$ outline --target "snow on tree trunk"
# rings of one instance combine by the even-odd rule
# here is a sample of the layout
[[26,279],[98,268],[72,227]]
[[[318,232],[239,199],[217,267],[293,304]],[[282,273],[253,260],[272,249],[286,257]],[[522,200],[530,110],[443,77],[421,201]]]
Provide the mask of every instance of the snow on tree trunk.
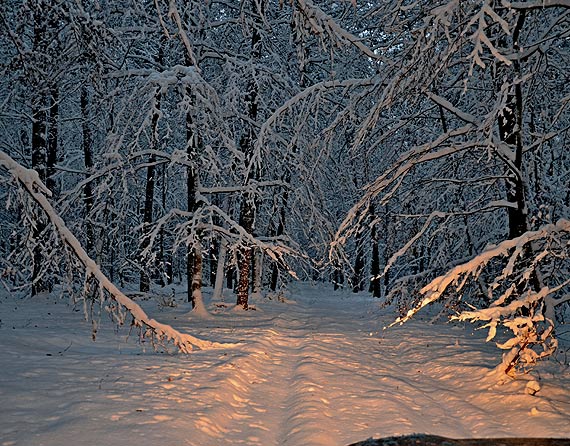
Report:
[[194,313],[202,317],[208,317],[210,316],[206,308],[203,300],[202,291],[203,263],[203,254],[200,245],[198,245],[193,248],[193,273],[191,285],[193,313]]
[[252,285],[252,297],[261,298],[262,286],[263,269],[264,257],[264,252],[260,249],[256,249],[253,256],[254,264],[253,278]]
[[215,283],[212,300],[223,300],[223,286],[225,277],[224,276],[227,252],[227,244],[224,240],[220,240],[220,249],[218,255],[217,267]]

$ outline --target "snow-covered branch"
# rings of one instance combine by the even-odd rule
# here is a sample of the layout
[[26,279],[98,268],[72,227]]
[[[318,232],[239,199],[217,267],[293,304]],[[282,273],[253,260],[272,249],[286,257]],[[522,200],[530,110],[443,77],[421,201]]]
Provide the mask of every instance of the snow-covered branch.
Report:
[[[493,299],[489,307],[460,313],[453,319],[475,321],[490,321],[484,326],[489,328],[488,341],[495,338],[498,325],[503,325],[512,331],[515,336],[505,343],[498,344],[499,348],[511,350],[503,359],[504,371],[508,372],[520,363],[527,365],[534,363],[539,358],[550,355],[556,349],[556,340],[551,338],[555,320],[554,307],[566,301],[565,297],[554,299],[553,295],[567,288],[570,281],[562,279],[555,287],[539,283],[538,276],[539,263],[543,263],[550,257],[561,258],[568,255],[568,240],[564,241],[570,234],[570,220],[561,219],[555,224],[549,224],[536,231],[528,231],[519,237],[504,241],[497,245],[488,248],[470,260],[454,267],[444,274],[434,279],[419,291],[425,297],[404,316],[397,318],[393,325],[406,322],[423,308],[441,298],[444,293],[452,287],[459,293],[470,278],[477,280],[485,268],[492,260],[503,257],[509,259],[502,272],[489,287],[489,294],[501,287],[505,290]],[[537,353],[530,348],[538,344],[544,348],[543,353]],[[537,251],[537,244],[542,241],[545,247]],[[546,328],[540,329],[538,324],[547,324]],[[519,267],[515,268],[518,261]]]
[[320,35],[326,33],[332,41],[336,40],[353,45],[365,55],[374,60],[383,58],[372,50],[362,42],[362,39],[342,28],[331,16],[327,14],[320,8],[309,0],[296,0],[297,6],[301,12],[304,19],[313,33]]
[[370,201],[381,194],[385,194],[382,198],[383,202],[387,202],[394,194],[400,186],[403,180],[416,165],[442,158],[467,150],[473,145],[461,145],[445,147],[438,150],[433,150],[439,147],[451,138],[467,134],[476,128],[471,124],[450,131],[441,135],[433,141],[413,149],[404,154],[400,158],[391,168],[387,170],[373,182],[366,187],[365,194],[353,207],[349,212],[340,226],[335,237],[336,241],[333,245],[342,244],[346,237],[344,234],[351,235],[355,226],[355,222],[358,222],[364,211],[368,208]]
[[87,277],[93,277],[103,289],[109,293],[113,300],[126,309],[133,316],[133,325],[141,328],[144,335],[152,335],[160,341],[173,342],[183,353],[188,353],[195,347],[202,349],[230,346],[232,344],[223,344],[202,340],[188,334],[182,333],[168,325],[159,322],[149,317],[139,305],[129,298],[112,283],[85,251],[78,240],[67,227],[65,223],[48,201],[46,197],[52,194],[41,181],[37,172],[23,167],[5,153],[0,151],[0,166],[4,167],[27,191],[34,200],[43,210],[55,228],[58,235],[73,251],[85,268]]
[[427,95],[430,99],[462,120],[479,127],[480,123],[477,118],[470,114],[462,111],[455,107],[448,101],[444,98],[432,92],[428,92]]
[[455,267],[446,273],[434,279],[420,290],[420,293],[426,297],[414,308],[410,310],[405,316],[397,319],[394,324],[405,322],[427,305],[439,299],[449,286],[458,282],[463,275],[470,274],[474,275],[479,274],[482,268],[494,258],[507,255],[509,251],[515,248],[522,249],[523,246],[533,241],[542,239],[554,233],[561,232],[570,233],[570,220],[561,219],[555,224],[548,225],[537,231],[530,231],[517,238],[504,241],[496,246],[492,246],[466,263],[461,264]]

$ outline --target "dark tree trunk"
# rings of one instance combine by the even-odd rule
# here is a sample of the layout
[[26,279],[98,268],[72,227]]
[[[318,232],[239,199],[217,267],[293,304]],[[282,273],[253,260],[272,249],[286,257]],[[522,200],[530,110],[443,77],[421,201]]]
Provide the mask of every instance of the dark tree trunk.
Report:
[[338,289],[343,287],[344,283],[344,274],[342,269],[338,263],[333,264],[333,284],[334,290],[338,290]]
[[521,135],[518,126],[520,108],[522,105],[520,86],[515,87],[515,95],[509,95],[507,108],[503,111],[503,115],[499,117],[499,128],[501,140],[516,150],[513,164],[516,170],[509,177],[507,185],[507,200],[516,205],[508,208],[509,234],[509,239],[515,238],[521,235],[527,231],[527,219],[525,206],[524,185],[522,174],[522,146]]
[[[508,93],[506,105],[498,119],[500,137],[514,152],[514,157],[511,158],[513,166],[507,181],[507,201],[515,205],[508,208],[509,234],[509,240],[518,237],[528,231],[527,209],[526,205],[523,158],[523,99],[521,82],[513,82],[512,90]],[[512,34],[512,46],[514,51],[520,51],[519,38],[526,17],[526,13],[523,9],[520,13]],[[510,70],[509,79],[522,78],[520,61],[515,59],[512,64],[512,68],[502,66],[503,70]],[[537,292],[541,287],[540,279],[534,269],[528,283]],[[529,243],[525,248],[524,255],[527,259],[532,257],[532,248]],[[520,296],[524,291],[524,286],[521,281],[516,288]],[[530,310],[525,307],[521,307],[521,314],[528,316]]]
[[[288,191],[284,189],[283,193],[281,206],[279,212],[279,220],[275,234],[278,238],[284,234],[285,226],[285,222],[288,199]],[[278,282],[279,274],[279,268],[277,262],[273,262],[272,266],[270,286],[271,291],[276,291]],[[290,180],[290,175],[286,174],[284,180],[287,184]]]
[[[35,78],[36,84],[32,86],[36,90],[32,105],[32,135],[31,146],[32,156],[32,169],[37,171],[41,180],[45,183],[47,178],[47,106],[45,94],[42,90],[42,80]],[[38,218],[32,235],[36,243],[33,250],[32,261],[33,261],[32,274],[32,287],[31,292],[33,296],[49,290],[49,285],[42,276],[43,270],[43,260],[41,237],[46,225],[44,217]],[[44,19],[39,11],[36,10],[34,14],[34,49],[38,51],[42,51],[42,39],[45,35],[46,31]]]
[[258,248],[253,254],[253,260],[254,270],[252,274],[252,292],[254,295],[261,296],[262,289],[263,285],[263,272],[264,254],[263,250]]
[[[238,267],[239,277],[237,287],[237,305],[242,307],[247,310],[248,309],[249,287],[249,280],[253,254],[253,249],[249,246],[244,246],[239,250],[238,257]],[[248,201],[248,198],[253,198],[246,194],[243,199],[240,215],[240,220],[239,222],[242,227],[248,234],[252,234],[253,230],[255,215],[255,211],[254,204]]]
[[[165,231],[163,227],[160,230],[160,238],[159,261],[162,265],[163,270],[161,282],[162,286],[168,285],[172,284],[174,275],[173,270],[173,261],[172,254],[167,255],[165,247]],[[166,168],[163,163],[162,167],[161,182],[161,203],[163,212],[166,208],[167,185]]]
[[[195,213],[198,209],[198,204],[197,197],[199,182],[199,176],[196,165],[198,160],[200,145],[199,138],[194,127],[190,113],[188,113],[187,118],[187,152],[190,163],[187,170],[187,200],[188,212]],[[199,234],[188,234],[191,238],[187,252],[187,267],[186,271],[188,284],[188,300],[191,304],[192,308],[196,308],[197,303],[195,299],[198,284],[201,290],[203,272],[201,247],[196,245],[200,243],[199,238]],[[200,276],[199,280],[196,278]]]
[[43,97],[33,103],[32,110],[32,155],[32,168],[37,171],[41,180],[45,183],[47,176],[47,169],[46,165],[47,151],[46,133],[47,129],[46,125],[47,117],[47,113],[44,99]]
[[238,260],[239,278],[237,286],[237,299],[236,304],[246,310],[249,308],[249,281],[250,269],[252,258],[252,247],[243,247],[238,254]]
[[[520,83],[516,83],[513,87],[514,91],[508,94],[506,105],[498,119],[498,125],[501,140],[508,145],[510,149],[514,151],[513,167],[507,181],[507,200],[515,205],[508,208],[509,234],[510,239],[517,237],[528,231],[523,174],[522,110],[523,106],[522,92]],[[513,49],[519,49],[518,39],[525,20],[525,12],[521,11],[513,33],[512,40]],[[515,75],[520,76],[520,62],[515,60],[513,64],[511,78]],[[505,70],[510,70],[510,67],[501,67]]]
[[[188,158],[191,164],[187,169],[187,206],[188,212],[194,213],[197,209],[197,203],[196,198],[198,178],[195,163],[197,160],[197,151],[196,136],[192,124],[192,120],[190,114],[187,115],[187,138],[188,142],[187,150]],[[192,308],[195,308],[196,304],[192,287],[194,281],[195,269],[198,267],[201,273],[201,259],[197,262],[195,258],[195,248],[194,246],[195,240],[191,240],[187,252],[187,267],[186,271],[188,287],[187,291],[188,297],[188,302],[192,303]],[[194,239],[194,234],[190,234],[191,238]]]
[[199,304],[196,301],[196,295],[201,293],[202,286],[203,268],[203,259],[202,252],[199,246],[194,248],[193,249],[193,273],[191,285],[192,303],[192,308],[194,308]]
[[[249,286],[249,278],[252,260],[252,254],[253,250],[251,246],[244,245],[240,250],[238,257],[238,264],[239,276],[237,292],[237,305],[242,307],[248,310]],[[259,176],[256,168],[249,165],[252,158],[256,139],[255,130],[249,123],[245,132],[240,141],[240,148],[245,157],[247,172],[246,185]],[[255,218],[255,210],[254,195],[249,192],[245,192],[242,197],[239,222],[243,229],[249,234],[253,234]],[[258,105],[258,88],[253,77],[248,83],[245,99],[245,106],[248,118],[253,122],[257,121]],[[252,50],[251,57],[253,61],[258,61],[261,56],[261,36],[259,30],[261,18],[256,16],[255,25],[252,30],[252,35],[251,46]],[[256,3],[252,1],[253,11],[256,12]]]
[[272,291],[276,291],[279,277],[279,270],[278,265],[274,262],[272,265],[271,275],[270,282],[270,290]]
[[[156,181],[156,157],[154,153],[150,153],[148,160],[148,164],[145,187],[145,197],[143,213],[143,223],[141,241],[141,268],[139,286],[140,292],[148,292],[150,289],[150,277],[146,269],[145,262],[142,253],[149,248],[151,240],[146,236],[154,220],[154,204]],[[154,100],[154,107],[152,111],[151,126],[151,131],[149,143],[149,147],[151,151],[157,150],[158,146],[158,128],[161,105],[161,94],[160,87],[157,85]],[[158,48],[158,53],[156,57],[156,62],[161,66],[163,62],[163,50],[161,41]]]
[[[390,254],[389,248],[392,242],[391,234],[391,230],[389,218],[389,211],[388,206],[385,206],[384,219],[384,255],[383,257],[384,265],[388,265]],[[384,272],[383,278],[384,296],[388,296],[390,285],[390,269]]]
[[53,86],[50,90],[49,125],[47,139],[46,168],[46,185],[51,192],[55,195],[58,195],[57,186],[55,180],[55,166],[57,165],[58,157],[58,143],[59,105],[59,93],[57,87]]
[[390,270],[389,270],[385,272],[384,277],[384,292],[386,296],[388,295],[390,286]]
[[377,231],[377,227],[375,221],[375,210],[373,205],[370,205],[369,211],[372,222],[371,235],[372,250],[371,263],[371,274],[370,291],[374,297],[381,297],[380,270],[380,260],[378,236]]
[[253,248],[252,252],[251,261],[251,275],[250,280],[251,278],[250,287],[252,293],[256,293],[255,284],[255,277],[258,271],[259,266],[257,260],[257,250]]
[[235,270],[235,266],[232,265],[228,267],[226,275],[226,287],[231,290],[235,289],[234,288],[234,283],[236,271]]
[[[210,249],[208,258],[209,262],[209,278],[210,286],[214,288],[216,287],[217,276],[218,272],[218,264],[220,260],[221,242],[219,238],[216,237],[211,240]],[[216,226],[223,226],[223,223],[218,215],[214,215],[212,218],[213,224]],[[220,197],[217,194],[213,196],[212,201],[216,206],[223,207],[223,205],[220,201]]]
[[[149,157],[148,162],[145,190],[145,199],[143,215],[143,223],[141,249],[142,252],[149,247],[150,239],[145,236],[153,221],[154,195],[156,180],[156,165],[156,157],[153,152]],[[157,91],[155,97],[155,108],[151,122],[151,129],[150,146],[151,150],[157,149],[158,135],[158,125],[161,97],[160,91]],[[148,292],[150,289],[150,277],[146,271],[144,260],[141,255],[141,269],[139,287],[140,292]]]
[[353,293],[357,293],[363,290],[363,276],[365,264],[364,256],[363,251],[363,244],[362,235],[360,232],[355,235],[355,258],[354,269],[351,281],[352,289]]
[[211,244],[210,250],[209,261],[209,280],[210,286],[214,287],[216,282],[217,272],[217,267],[219,259],[220,246],[220,242],[218,239],[214,239]]
[[[46,126],[47,116],[45,98],[41,95],[40,98],[35,100],[32,106],[32,169],[37,171],[41,180],[45,183],[47,176],[47,155]],[[33,230],[33,237],[36,243],[33,249],[32,287],[31,292],[33,296],[49,290],[49,285],[43,277],[43,250],[41,240],[42,234],[47,225],[42,217],[38,217],[36,225]]]
[[[190,234],[192,239],[187,249],[187,267],[186,271],[188,287],[187,291],[188,299],[194,309],[197,306],[194,298],[195,294],[194,284],[198,283],[195,278],[197,274],[202,274],[202,259],[194,243],[199,243],[194,238],[195,234]],[[187,186],[188,194],[187,200],[189,212],[196,212],[197,208],[196,194],[197,192],[197,183],[198,181],[197,174],[194,164],[188,168]],[[191,137],[188,148],[188,156],[191,161],[197,159],[196,147],[193,146],[193,137]]]
[[[80,104],[82,119],[82,133],[83,145],[84,163],[87,177],[91,176],[93,165],[93,147],[91,130],[89,124],[89,111],[88,113],[89,97],[87,86],[82,86],[81,93]],[[93,227],[90,220],[93,207],[93,187],[90,181],[84,185],[83,191],[85,210],[86,250],[91,255],[94,247],[94,234]]]
[[[195,213],[198,209],[197,197],[199,182],[198,164],[201,147],[200,137],[192,116],[193,109],[189,109],[186,115],[186,147],[189,164],[187,168],[187,208],[189,213]],[[193,309],[196,308],[197,302],[195,301],[196,291],[195,286],[202,284],[202,260],[201,247],[194,245],[199,243],[199,234],[189,234],[190,240],[188,245],[186,258],[187,262],[186,272],[187,284],[187,299],[191,304]],[[189,96],[191,108],[194,104],[194,94],[188,86],[185,93]],[[192,66],[193,62],[186,52],[185,61],[187,66]],[[200,280],[195,279],[200,274]]]

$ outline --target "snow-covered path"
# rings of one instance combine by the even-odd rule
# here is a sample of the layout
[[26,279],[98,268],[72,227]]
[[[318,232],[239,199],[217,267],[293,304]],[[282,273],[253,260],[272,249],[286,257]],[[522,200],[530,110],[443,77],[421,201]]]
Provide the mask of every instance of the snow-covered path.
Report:
[[0,300],[0,365],[0,446],[67,445],[100,445],[104,444],[184,446],[261,445],[344,445],[367,438],[421,432],[453,437],[518,436],[570,437],[569,370],[556,362],[541,368],[542,390],[535,396],[524,394],[525,381],[497,385],[489,374],[499,355],[493,346],[482,344],[483,333],[472,334],[470,328],[428,324],[420,320],[382,332],[381,328],[393,317],[382,313],[373,299],[300,284],[288,303],[265,300],[257,304],[257,311],[242,312],[225,309],[205,320],[188,316],[185,304],[162,312],[150,307],[156,317],[204,338],[221,341],[241,342],[238,348],[194,352],[191,356],[143,353],[132,339],[125,344],[123,332],[117,337],[107,321],[94,344],[89,337],[89,326],[62,301],[33,299],[17,301],[10,297]]

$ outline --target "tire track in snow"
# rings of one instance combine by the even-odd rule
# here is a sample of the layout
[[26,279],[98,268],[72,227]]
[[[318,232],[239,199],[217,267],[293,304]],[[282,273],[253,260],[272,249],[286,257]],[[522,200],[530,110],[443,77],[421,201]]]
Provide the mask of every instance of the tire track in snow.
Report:
[[[337,299],[318,299],[305,289],[303,294],[304,304],[282,315],[276,323],[288,345],[280,347],[295,363],[290,381],[291,391],[287,401],[290,413],[286,418],[282,444],[339,445],[367,437],[422,432],[444,432],[457,437],[469,436],[478,431],[489,418],[489,411],[476,400],[471,402],[457,386],[457,364],[448,361],[429,363],[433,356],[433,352],[418,351],[417,334],[405,327],[400,335],[390,336],[385,343],[369,333],[380,324],[367,312],[367,308],[347,300],[340,307]],[[480,387],[486,368],[473,366],[474,375],[466,377],[467,386]],[[455,348],[453,337],[439,341],[435,349],[452,349],[449,354],[458,360],[462,350]],[[500,419],[496,421],[495,431],[508,433]],[[378,426],[387,424],[385,420],[389,420],[390,432],[378,432]],[[362,431],[358,438],[350,437],[349,431]],[[469,362],[474,358],[460,358]],[[465,413],[471,414],[466,421]],[[422,324],[422,331],[428,328]]]
[[331,431],[334,415],[329,409],[330,402],[326,397],[326,384],[319,369],[321,359],[315,350],[315,346],[318,342],[315,338],[316,327],[312,323],[310,314],[305,311],[301,312],[296,309],[284,315],[276,323],[281,336],[276,339],[276,347],[274,354],[282,358],[282,362],[288,365],[285,370],[281,372],[288,391],[283,406],[283,412],[280,426],[280,437],[277,444],[290,445],[335,445],[337,440]]
[[278,445],[309,445],[314,446],[339,444],[337,435],[333,432],[334,414],[329,407],[325,376],[318,371],[323,358],[316,347],[318,343],[314,334],[306,336],[316,330],[306,309],[290,309],[271,319],[255,318],[258,328],[250,329],[248,335],[248,345],[242,354],[217,367],[215,381],[207,388],[198,390],[197,400],[211,402],[196,413],[195,426],[205,437],[196,439],[191,445],[217,444]]

